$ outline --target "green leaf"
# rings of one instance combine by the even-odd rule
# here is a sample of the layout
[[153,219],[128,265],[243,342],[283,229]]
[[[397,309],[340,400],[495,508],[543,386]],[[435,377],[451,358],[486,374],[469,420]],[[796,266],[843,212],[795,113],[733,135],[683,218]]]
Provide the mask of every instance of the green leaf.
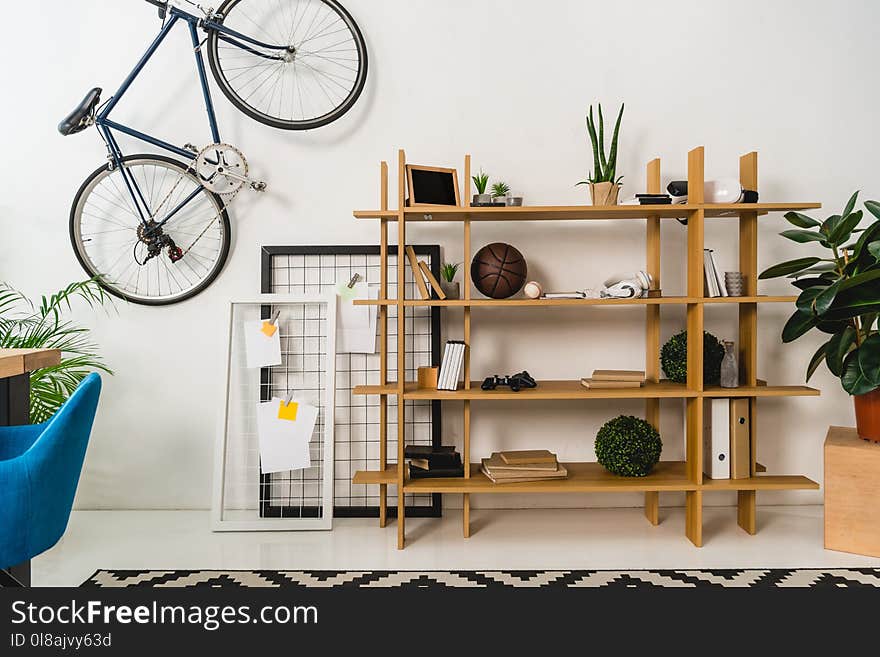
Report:
[[784,216],[790,223],[801,228],[809,228],[821,226],[820,222],[804,214],[797,212],[787,212]]
[[599,149],[600,161],[603,169],[606,173],[608,169],[605,153],[604,121],[603,113],[601,103],[598,104],[599,127],[598,135],[599,139]]
[[849,353],[845,360],[841,377],[841,381],[845,391],[852,395],[856,395],[865,394],[874,390],[878,387],[872,384],[863,374],[859,364],[858,349]]
[[880,220],[880,202],[869,200],[864,203],[865,208],[870,212],[876,217]]
[[814,354],[808,366],[805,380],[808,382],[816,370],[826,357],[826,350],[831,341],[828,342],[821,345]]
[[782,336],[783,343],[790,343],[802,336],[816,326],[814,316],[810,313],[805,313],[799,310],[790,317],[783,329]]
[[840,222],[843,216],[839,215],[832,215],[825,220],[822,224],[820,228],[821,232],[826,235],[830,235]]
[[592,144],[594,163],[592,178],[593,182],[599,182],[602,178],[602,169],[599,154],[598,138],[595,127],[595,123],[593,117],[593,109],[591,104],[587,120],[588,130]]
[[796,302],[796,306],[801,312],[813,314],[814,312],[814,303],[817,297],[824,293],[827,288],[816,286],[804,290],[799,296]]
[[857,241],[853,250],[853,258],[858,259],[862,254],[862,252],[866,245],[876,240],[880,235],[880,221],[877,221],[872,224],[862,233]]
[[840,276],[836,274],[836,268],[834,264],[830,262],[821,262],[823,263],[809,268],[797,273],[789,275],[789,278],[793,278],[809,274],[819,273],[823,276],[832,276],[832,280],[836,280]]
[[810,278],[804,278],[793,280],[792,284],[796,287],[802,290],[806,290],[812,287],[821,286],[825,287],[830,284],[827,279],[820,277],[812,277]]
[[867,246],[869,252],[876,260],[880,261],[880,240],[872,242]]
[[862,343],[857,350],[858,356],[858,364],[863,377],[869,381],[874,388],[880,387],[880,334],[874,334]]
[[616,174],[616,170],[618,149],[618,141],[620,128],[624,111],[625,104],[622,104],[617,118],[612,138],[611,148],[608,160],[610,171],[609,181],[613,182]]
[[768,279],[780,277],[799,272],[813,266],[822,260],[817,257],[804,257],[774,265],[763,272],[759,275],[759,279]]
[[831,338],[827,344],[826,355],[826,362],[830,371],[836,376],[841,376],[844,359],[855,341],[855,329],[849,324],[843,331],[836,334]]
[[860,210],[850,214],[840,221],[830,233],[827,240],[833,245],[838,246],[842,244],[849,239],[853,231],[862,219],[864,213]]
[[816,295],[813,310],[817,315],[821,316],[825,314],[832,304],[837,294],[845,280],[841,279],[826,288]]
[[853,210],[859,194],[859,191],[856,191],[851,197],[847,203],[845,208],[842,214],[843,217],[847,217]]
[[780,235],[798,243],[819,242],[825,242],[826,236],[820,233],[801,229],[790,229],[780,233]]

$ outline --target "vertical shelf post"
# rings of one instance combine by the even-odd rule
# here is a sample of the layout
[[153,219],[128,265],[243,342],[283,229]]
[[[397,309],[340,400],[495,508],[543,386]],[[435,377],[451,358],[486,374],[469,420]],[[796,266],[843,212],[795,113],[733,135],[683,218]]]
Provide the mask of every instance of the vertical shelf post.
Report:
[[[471,221],[468,217],[464,222],[464,238],[463,255],[465,300],[469,301],[471,297],[471,285],[469,264],[471,255]],[[471,388],[470,360],[471,330],[471,307],[467,305],[464,309],[464,334],[465,350],[463,367],[464,373],[464,386],[466,390]],[[470,440],[471,404],[470,400],[465,400],[463,412],[463,452],[464,474],[465,479],[470,478]],[[471,157],[468,153],[465,157],[464,174],[464,196],[463,203],[464,207],[470,207]],[[466,492],[463,496],[463,537],[470,538],[470,496]]]
[[[757,382],[757,303],[741,303],[739,307],[739,347],[741,384],[755,386]],[[739,266],[744,278],[744,293],[752,298],[757,295],[757,278],[758,274],[757,259],[758,216],[756,212],[741,212],[739,216]],[[756,534],[756,490],[740,490],[738,494],[738,525],[749,534]],[[740,182],[743,188],[758,191],[758,179],[757,152],[751,152],[740,157]],[[756,476],[756,460],[757,398],[752,396],[749,400],[750,432],[750,475]]]
[[[388,228],[387,219],[383,218],[380,224],[380,299],[384,302],[388,297]],[[380,355],[380,385],[385,386],[388,382],[387,362],[388,308],[384,303],[379,307]],[[379,469],[384,472],[387,467],[387,419],[388,397],[385,393],[380,398],[380,416],[379,421],[380,443],[380,460]],[[380,165],[380,208],[388,211],[388,162],[382,161]],[[379,522],[381,529],[387,526],[387,484],[380,484]]]
[[397,265],[397,411],[398,472],[397,481],[398,505],[398,549],[402,550],[405,546],[405,502],[404,487],[406,474],[404,457],[405,441],[405,405],[403,396],[406,378],[405,363],[405,263],[406,230],[405,221],[405,190],[406,180],[405,171],[406,159],[404,150],[400,149],[398,155],[398,226]]
[[[660,348],[660,305],[646,305],[646,380],[655,384],[660,378],[659,352]],[[661,244],[660,217],[648,217],[647,221],[646,244],[646,270],[653,278],[655,287],[661,290],[660,269]],[[647,164],[647,193],[660,193],[661,185],[661,176],[660,159],[656,158]],[[652,525],[659,525],[659,491],[647,491],[645,495],[645,516]],[[645,420],[659,431],[660,417],[660,399],[646,399]]]
[[[702,299],[704,295],[704,208],[704,147],[698,147],[688,153],[688,203],[699,207],[688,214],[687,241],[687,293],[689,297]],[[687,385],[690,390],[703,391],[703,350],[704,306],[700,301],[687,305]],[[689,398],[686,403],[687,447],[687,470],[690,481],[701,485],[703,474],[702,454],[703,404],[702,398]],[[686,491],[686,535],[696,547],[702,547],[702,491]]]

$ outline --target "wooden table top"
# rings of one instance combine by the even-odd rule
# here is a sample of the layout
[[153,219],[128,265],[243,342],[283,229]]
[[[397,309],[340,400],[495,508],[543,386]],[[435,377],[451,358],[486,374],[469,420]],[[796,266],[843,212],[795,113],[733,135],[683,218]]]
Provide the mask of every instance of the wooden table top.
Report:
[[0,349],[0,378],[8,378],[60,363],[61,359],[61,352],[57,349]]

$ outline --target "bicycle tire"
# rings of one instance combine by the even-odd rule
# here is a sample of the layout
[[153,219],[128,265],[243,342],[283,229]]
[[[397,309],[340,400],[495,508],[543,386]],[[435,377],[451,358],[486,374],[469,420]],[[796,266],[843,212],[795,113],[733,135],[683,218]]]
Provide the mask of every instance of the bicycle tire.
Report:
[[[368,67],[368,55],[365,41],[362,32],[348,11],[337,0],[314,0],[325,5],[338,15],[348,28],[357,51],[358,69],[354,85],[344,100],[331,110],[320,116],[301,120],[287,120],[262,112],[248,104],[233,88],[223,68],[218,51],[219,40],[217,30],[210,30],[208,37],[208,57],[212,73],[222,92],[235,107],[248,116],[265,125],[284,130],[310,130],[325,126],[337,120],[348,112],[354,105],[362,94],[366,83]],[[235,9],[248,0],[226,0],[217,11],[217,21],[221,23],[226,20]]]
[[[169,298],[147,298],[126,293],[103,280],[103,272],[97,270],[82,248],[82,237],[79,233],[82,204],[97,178],[114,170],[110,164],[105,164],[90,174],[79,188],[72,203],[69,220],[69,234],[73,250],[79,264],[90,277],[97,278],[100,285],[109,293],[119,298],[135,304],[149,306],[160,306],[176,304],[192,298],[199,294],[212,284],[224,269],[229,254],[231,243],[231,226],[227,212],[220,197],[206,189],[205,193],[219,209],[220,219],[223,238],[218,258],[208,275],[197,285],[183,294]],[[134,154],[122,157],[122,163],[157,161],[186,173],[189,165],[170,157],[153,154]]]

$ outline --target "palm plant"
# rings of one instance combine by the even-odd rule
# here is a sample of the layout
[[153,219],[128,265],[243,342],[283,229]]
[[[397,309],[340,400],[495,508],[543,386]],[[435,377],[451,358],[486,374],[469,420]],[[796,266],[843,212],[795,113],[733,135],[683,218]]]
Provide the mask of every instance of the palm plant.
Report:
[[497,182],[492,187],[492,194],[493,198],[506,197],[510,191],[510,187],[504,182]]
[[593,108],[591,104],[587,118],[588,132],[591,140],[594,160],[593,168],[589,175],[587,180],[578,183],[578,185],[594,184],[606,182],[618,185],[624,176],[616,177],[619,130],[625,106],[622,104],[617,118],[612,138],[610,150],[606,157],[605,148],[605,141],[604,118],[601,104],[598,104],[598,130],[593,114]]
[[840,378],[843,388],[852,395],[862,395],[880,388],[880,337],[876,325],[880,310],[880,202],[865,201],[865,208],[877,219],[866,228],[858,228],[864,213],[854,210],[858,195],[857,191],[852,196],[841,214],[834,215],[821,222],[801,213],[791,212],[784,217],[797,228],[784,231],[781,235],[800,244],[816,243],[830,251],[830,257],[808,256],[778,264],[762,272],[759,278],[765,279],[788,276],[802,292],[797,301],[797,309],[785,325],[782,335],[783,342],[788,344],[815,328],[831,337],[817,349],[807,368],[807,381],[824,360],[832,374]]
[[474,184],[478,194],[485,194],[487,186],[488,186],[489,178],[488,174],[486,174],[481,170],[479,174],[472,177]]
[[58,365],[34,371],[30,376],[31,395],[30,400],[31,422],[38,423],[48,420],[66,400],[90,371],[97,370],[112,374],[97,352],[97,346],[91,341],[88,328],[79,326],[64,316],[72,307],[72,301],[78,297],[91,307],[102,306],[111,299],[95,278],[72,284],[50,296],[42,296],[38,305],[7,283],[0,283],[0,348],[41,348],[62,350],[62,360]]
[[443,263],[440,271],[442,279],[449,283],[453,282],[461,263]]

